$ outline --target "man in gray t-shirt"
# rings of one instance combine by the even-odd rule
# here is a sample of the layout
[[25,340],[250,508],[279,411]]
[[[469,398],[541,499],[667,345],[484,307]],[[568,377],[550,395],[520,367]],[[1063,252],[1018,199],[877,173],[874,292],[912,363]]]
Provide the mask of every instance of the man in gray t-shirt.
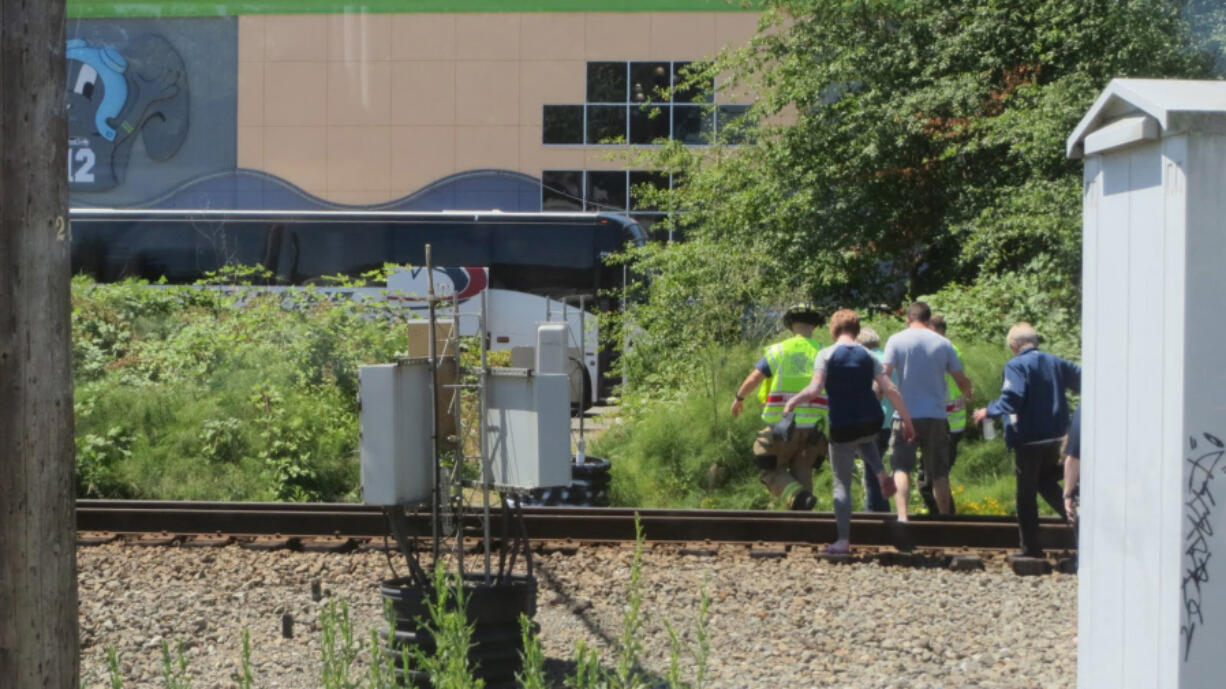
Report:
[[950,513],[951,497],[948,456],[949,432],[946,411],[947,388],[944,375],[950,374],[968,400],[972,397],[972,386],[951,343],[927,327],[932,312],[925,302],[915,302],[906,310],[907,328],[887,340],[883,364],[887,374],[893,374],[904,401],[911,414],[917,438],[908,444],[902,433],[901,425],[896,413],[891,440],[891,463],[898,492],[895,497],[899,520],[906,521],[909,474],[915,469],[917,449],[926,473],[933,481],[933,494],[942,515]]

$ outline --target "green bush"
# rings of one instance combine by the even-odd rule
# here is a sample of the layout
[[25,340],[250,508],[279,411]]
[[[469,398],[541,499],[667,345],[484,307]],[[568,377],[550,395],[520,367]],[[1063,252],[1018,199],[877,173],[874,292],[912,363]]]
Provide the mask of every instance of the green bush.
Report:
[[704,351],[713,366],[692,376],[693,384],[668,397],[627,399],[624,422],[593,441],[591,453],[613,459],[612,500],[614,504],[647,507],[765,507],[768,498],[758,481],[749,450],[754,435],[761,424],[755,400],[749,403],[739,418],[733,420],[728,411],[736,388],[756,359],[754,347],[743,345],[718,352]]
[[73,281],[73,346],[79,495],[94,497],[249,500],[351,500],[357,492],[357,370],[360,364],[391,360],[403,342],[402,317],[384,303],[331,298],[310,289],[281,293],[157,286],[138,281],[102,285],[79,277]]
[[1037,260],[1021,270],[981,276],[978,281],[971,285],[951,284],[934,294],[924,297],[936,312],[944,313],[952,331],[957,331],[968,340],[994,344],[1005,353],[1005,336],[1012,325],[1020,321],[1031,322],[1040,334],[1042,347],[1067,358],[1078,359],[1080,350],[1080,286],[1071,283],[1046,260]]

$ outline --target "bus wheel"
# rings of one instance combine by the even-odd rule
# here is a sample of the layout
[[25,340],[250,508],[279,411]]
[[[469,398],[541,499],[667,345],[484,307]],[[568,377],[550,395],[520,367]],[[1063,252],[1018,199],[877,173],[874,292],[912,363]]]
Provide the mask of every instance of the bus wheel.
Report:
[[581,388],[582,391],[580,400],[571,400],[571,417],[577,417],[592,407],[592,385],[588,371],[585,367],[579,367],[579,371],[582,383]]

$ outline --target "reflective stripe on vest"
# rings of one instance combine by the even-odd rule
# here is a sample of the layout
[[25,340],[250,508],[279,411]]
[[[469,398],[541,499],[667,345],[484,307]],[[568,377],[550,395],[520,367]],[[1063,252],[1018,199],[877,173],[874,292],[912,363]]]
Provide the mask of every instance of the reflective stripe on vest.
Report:
[[[959,433],[965,430],[967,417],[966,412],[966,401],[953,376],[946,374],[947,396],[946,410],[948,423],[951,433]],[[955,354],[961,359],[960,351],[954,346]]]
[[[821,346],[811,340],[798,335],[767,348],[765,355],[773,375],[762,386],[767,392],[763,400],[762,419],[766,424],[772,424],[780,420],[787,401],[806,386],[812,377],[814,361]],[[824,394],[806,404],[797,406],[794,411],[797,428],[826,427],[827,404]]]

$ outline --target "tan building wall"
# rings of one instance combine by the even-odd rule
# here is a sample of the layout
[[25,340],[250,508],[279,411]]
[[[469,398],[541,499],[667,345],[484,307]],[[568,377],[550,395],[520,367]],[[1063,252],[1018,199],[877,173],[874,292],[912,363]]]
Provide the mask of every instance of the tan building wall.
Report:
[[516,170],[538,178],[545,169],[622,169],[624,163],[609,159],[609,146],[546,146],[542,144],[542,106],[584,103],[587,61],[694,60],[712,57],[722,46],[743,44],[755,33],[758,15],[738,12],[677,12],[673,13],[580,13],[248,15],[239,16],[238,165],[275,174],[312,193],[339,203],[368,204],[394,200],[455,172],[492,168]]

